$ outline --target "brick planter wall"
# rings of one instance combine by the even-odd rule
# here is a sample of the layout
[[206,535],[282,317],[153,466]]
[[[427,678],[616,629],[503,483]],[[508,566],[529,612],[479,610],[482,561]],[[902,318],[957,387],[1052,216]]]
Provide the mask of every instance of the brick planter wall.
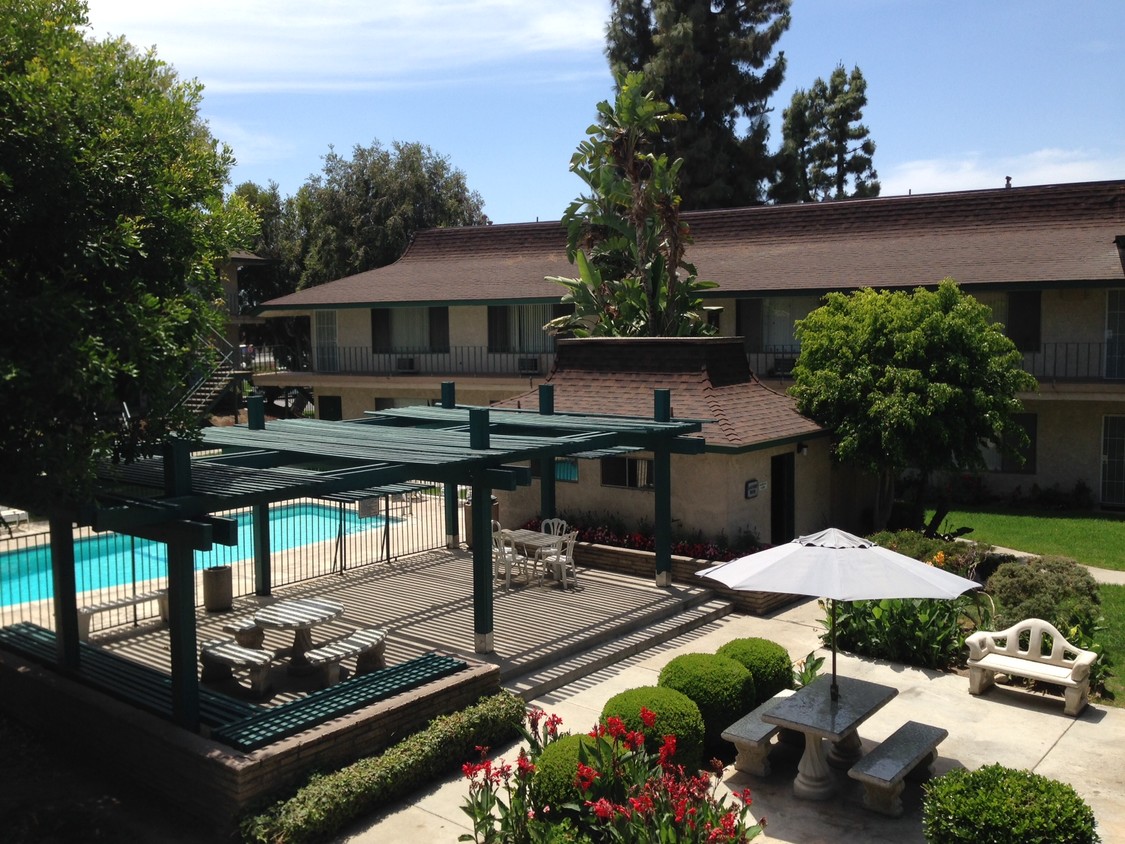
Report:
[[[696,571],[714,565],[713,561],[672,555],[672,580],[678,583],[711,590],[730,602],[741,612],[759,616],[768,614],[797,600],[798,596],[785,594],[732,590],[712,580],[697,576]],[[576,543],[574,551],[575,560],[578,565],[643,578],[655,579],[655,553],[651,552],[589,543]]]

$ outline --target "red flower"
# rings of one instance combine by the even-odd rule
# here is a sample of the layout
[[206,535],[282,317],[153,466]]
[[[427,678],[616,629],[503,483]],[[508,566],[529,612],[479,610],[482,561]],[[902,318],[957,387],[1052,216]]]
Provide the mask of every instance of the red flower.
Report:
[[643,724],[646,729],[651,729],[655,726],[657,715],[642,705],[640,712],[640,716]]
[[590,805],[595,815],[600,819],[604,821],[611,821],[616,813],[615,806],[603,797],[596,802]]
[[581,792],[585,792],[590,790],[595,780],[600,777],[599,772],[583,763],[579,762],[577,768],[577,772],[575,784]]
[[607,733],[615,739],[621,739],[627,732],[627,728],[621,718],[616,716],[611,716],[606,719],[605,724]]
[[662,768],[666,768],[670,766],[676,751],[676,735],[669,734],[664,736],[663,743],[659,752],[659,760]]

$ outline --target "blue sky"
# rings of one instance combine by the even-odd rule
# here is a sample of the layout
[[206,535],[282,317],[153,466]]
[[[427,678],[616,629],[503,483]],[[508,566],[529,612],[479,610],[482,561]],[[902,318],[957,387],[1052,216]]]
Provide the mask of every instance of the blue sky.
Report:
[[[303,0],[89,0],[92,35],[122,35],[138,47],[152,47],[185,78],[196,78],[206,87],[201,111],[215,136],[231,146],[238,161],[232,181],[277,182],[283,195],[291,195],[322,163],[330,145],[345,156],[358,144],[419,141],[450,160],[484,198],[486,214],[497,223],[557,219],[582,187],[567,165],[593,117],[595,103],[613,95],[603,50],[609,0]],[[789,62],[785,82],[774,101],[775,123],[771,147],[780,140],[780,116],[794,91],[830,74],[837,63],[861,68],[868,83],[867,124],[877,145],[875,160],[885,195],[1000,187],[1010,175],[1015,186],[1125,178],[1125,7],[1119,0],[986,0],[793,0],[791,27],[778,44]]]

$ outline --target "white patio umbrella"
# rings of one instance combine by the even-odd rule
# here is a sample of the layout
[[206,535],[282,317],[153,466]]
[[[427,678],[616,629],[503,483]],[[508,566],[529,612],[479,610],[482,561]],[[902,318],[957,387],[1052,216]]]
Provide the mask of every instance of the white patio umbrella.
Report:
[[865,539],[833,527],[741,558],[698,571],[699,575],[713,579],[735,590],[774,592],[832,599],[832,700],[839,698],[836,677],[835,601],[876,600],[887,598],[919,598],[952,599],[981,584],[879,546]]

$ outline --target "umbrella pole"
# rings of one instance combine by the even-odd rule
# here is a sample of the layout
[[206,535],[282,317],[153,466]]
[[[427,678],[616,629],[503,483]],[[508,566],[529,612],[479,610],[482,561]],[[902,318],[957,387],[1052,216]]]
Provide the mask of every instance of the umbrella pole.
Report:
[[832,680],[830,694],[832,701],[837,701],[839,697],[839,691],[837,682],[836,661],[837,650],[836,649],[836,599],[832,599],[831,618],[832,654]]

